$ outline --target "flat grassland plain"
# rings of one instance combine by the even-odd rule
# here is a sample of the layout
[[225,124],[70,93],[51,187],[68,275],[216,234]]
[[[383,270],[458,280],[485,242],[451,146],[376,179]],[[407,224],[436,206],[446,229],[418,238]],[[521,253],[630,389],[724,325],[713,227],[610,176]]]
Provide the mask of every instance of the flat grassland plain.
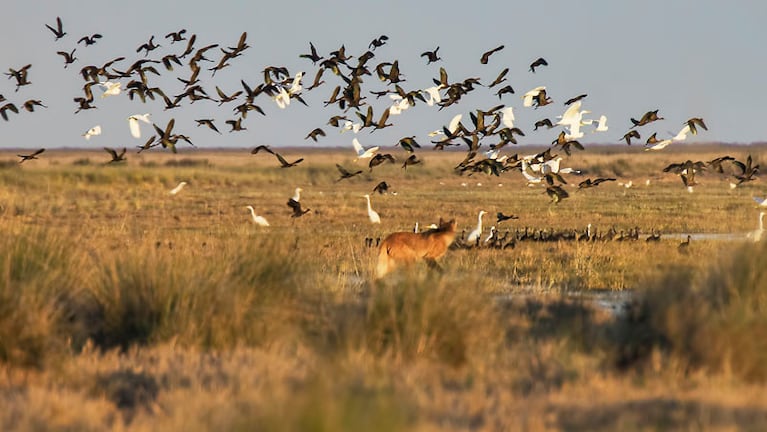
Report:
[[[727,154],[741,160],[767,161],[767,146],[683,145],[657,154],[626,146],[591,147],[562,162],[585,172],[566,176],[570,197],[554,205],[540,186],[528,187],[519,173],[456,175],[453,169],[464,153],[420,151],[421,164],[401,169],[402,160],[367,170],[367,161],[354,162],[352,149],[280,149],[286,159],[305,158],[297,167],[281,169],[272,155],[239,150],[129,153],[127,162],[110,165],[105,151],[50,150],[20,166],[14,152],[0,153],[0,386],[0,430],[318,430],[766,430],[767,419],[767,247],[746,238],[758,226],[759,211],[751,197],[767,195],[762,179],[730,188],[730,177],[709,171],[698,174],[694,193],[688,193],[677,175],[661,172],[670,162],[709,160]],[[442,274],[418,265],[373,283],[376,241],[389,233],[456,218],[460,232],[474,229],[479,210],[485,210],[483,241],[494,224],[501,238],[550,237],[551,233],[583,234],[590,223],[600,240],[515,241],[513,247],[453,249],[441,260]],[[286,203],[296,187],[302,187],[301,204],[311,212],[294,219]],[[571,185],[600,175],[618,180],[580,191]],[[368,192],[382,224],[369,223],[364,196]],[[335,163],[363,174],[339,182]],[[253,224],[247,205],[271,222],[268,228]],[[390,184],[389,194],[372,193],[380,180]],[[496,212],[519,217],[496,224]],[[168,194],[181,180],[189,183],[177,195]],[[678,247],[687,233],[695,235],[687,247]],[[638,240],[607,240],[637,233]],[[653,233],[661,233],[660,241],[645,241]]]

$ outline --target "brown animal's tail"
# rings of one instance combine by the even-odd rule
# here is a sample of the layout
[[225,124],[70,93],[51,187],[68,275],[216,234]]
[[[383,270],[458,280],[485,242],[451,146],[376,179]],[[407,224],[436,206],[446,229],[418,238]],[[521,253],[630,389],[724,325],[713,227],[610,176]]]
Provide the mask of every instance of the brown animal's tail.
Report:
[[389,262],[388,247],[385,241],[381,244],[376,269],[376,279],[379,279],[386,275],[389,271]]

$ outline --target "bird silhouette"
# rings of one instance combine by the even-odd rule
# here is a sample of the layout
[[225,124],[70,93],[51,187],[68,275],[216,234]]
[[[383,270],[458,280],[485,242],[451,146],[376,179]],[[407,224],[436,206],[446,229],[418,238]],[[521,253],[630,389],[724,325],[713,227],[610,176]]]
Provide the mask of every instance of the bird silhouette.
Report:
[[33,153],[26,155],[22,155],[20,154],[16,155],[22,159],[19,161],[19,165],[20,164],[26,161],[34,159],[38,159],[37,156],[44,152],[46,148],[43,148],[38,150]]
[[46,24],[45,25],[55,36],[55,41],[57,41],[65,36],[67,33],[63,31],[63,27],[61,18],[57,16],[56,23],[56,28],[51,27],[50,25]]

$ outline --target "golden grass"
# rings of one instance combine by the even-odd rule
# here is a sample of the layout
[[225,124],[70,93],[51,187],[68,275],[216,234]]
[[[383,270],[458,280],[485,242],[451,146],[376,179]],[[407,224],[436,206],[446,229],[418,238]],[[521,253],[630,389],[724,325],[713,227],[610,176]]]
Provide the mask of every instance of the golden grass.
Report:
[[[752,196],[764,196],[758,182],[730,190],[724,178],[703,175],[695,194],[688,194],[674,175],[658,175],[645,187],[644,179],[677,159],[707,160],[728,152],[742,160],[749,149],[758,161],[761,149],[703,147],[665,155],[599,149],[574,155],[570,165],[587,170],[587,176],[616,175],[636,185],[628,190],[614,183],[575,193],[559,205],[551,205],[540,187],[527,188],[517,174],[458,176],[451,172],[461,153],[423,153],[424,165],[403,170],[391,165],[338,183],[334,163],[355,166],[348,152],[296,150],[286,156],[308,156],[305,163],[287,171],[276,167],[273,159],[236,152],[131,155],[124,166],[103,166],[101,153],[49,151],[42,160],[0,168],[0,331],[0,430],[543,430],[764,429],[767,425],[767,393],[763,339],[765,326],[764,265],[767,250],[737,241],[694,241],[683,254],[668,233],[743,233],[756,227]],[[472,230],[479,209],[488,211],[485,226],[493,225],[496,210],[520,216],[499,225],[499,231],[583,229],[591,222],[598,231],[642,229],[640,242],[518,242],[513,249],[450,250],[444,259],[444,274],[433,274],[418,266],[373,284],[371,278],[376,250],[365,246],[364,239],[435,222],[440,216],[458,219],[459,229]],[[589,300],[591,294],[632,289],[637,303],[618,316]],[[398,195],[371,196],[384,223],[371,227],[362,196],[384,179]],[[302,203],[313,211],[295,220],[285,203],[295,187],[303,187]],[[252,205],[273,224],[265,230],[251,223],[245,205]],[[658,244],[643,241],[652,228],[666,235]],[[167,192],[182,179],[190,184],[173,197]]]

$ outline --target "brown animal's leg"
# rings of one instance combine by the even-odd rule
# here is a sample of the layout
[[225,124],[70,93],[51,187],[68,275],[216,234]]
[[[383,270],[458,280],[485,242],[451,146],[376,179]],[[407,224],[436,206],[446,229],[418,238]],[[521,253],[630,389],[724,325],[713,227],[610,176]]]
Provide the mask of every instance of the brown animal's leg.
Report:
[[443,273],[443,270],[436,261],[435,259],[431,258],[424,258],[425,261],[430,270],[434,270],[440,273]]

